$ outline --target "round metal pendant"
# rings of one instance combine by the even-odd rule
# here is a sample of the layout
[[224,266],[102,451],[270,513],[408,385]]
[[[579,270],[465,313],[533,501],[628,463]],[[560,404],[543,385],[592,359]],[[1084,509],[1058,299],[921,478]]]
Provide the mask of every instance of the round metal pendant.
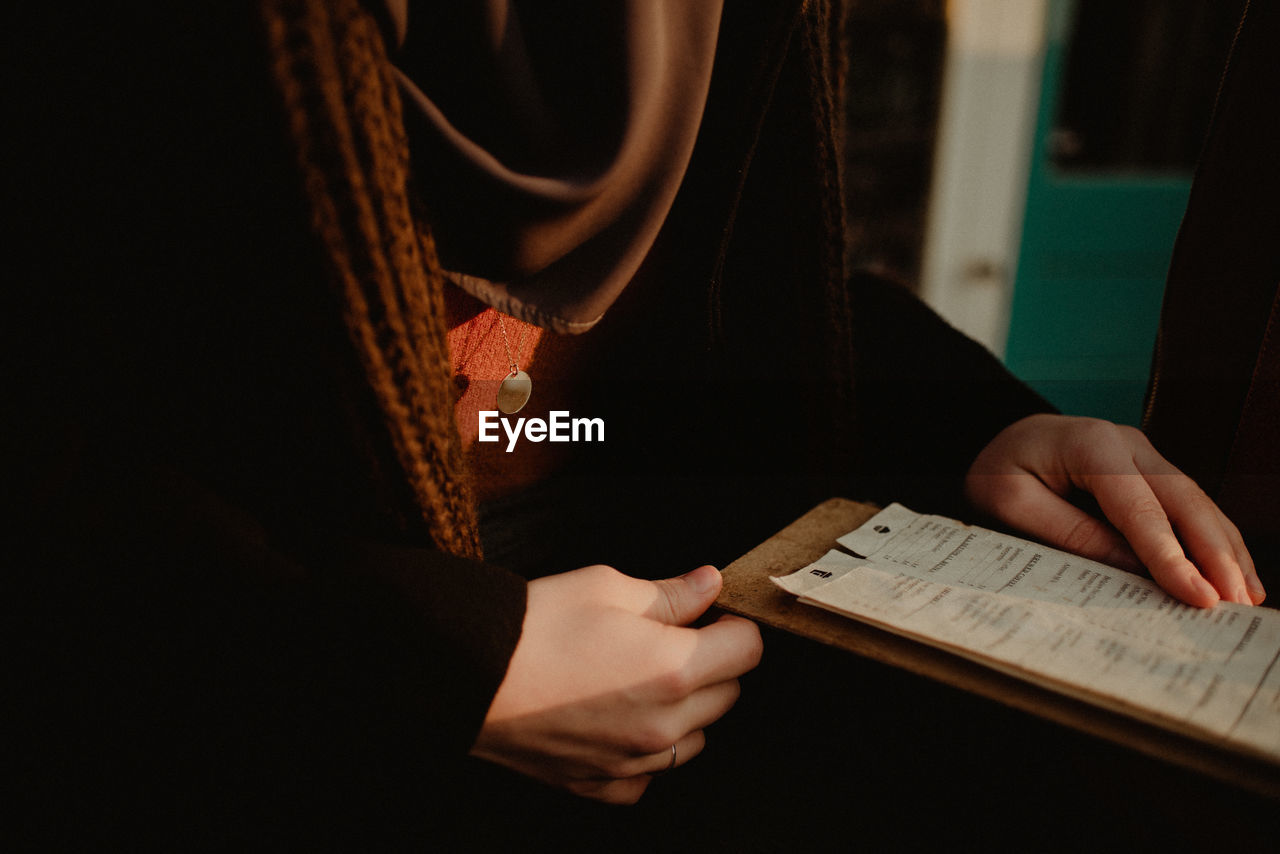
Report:
[[509,375],[501,382],[497,395],[497,407],[502,413],[510,415],[519,412],[527,403],[531,394],[531,378],[523,371],[518,371]]

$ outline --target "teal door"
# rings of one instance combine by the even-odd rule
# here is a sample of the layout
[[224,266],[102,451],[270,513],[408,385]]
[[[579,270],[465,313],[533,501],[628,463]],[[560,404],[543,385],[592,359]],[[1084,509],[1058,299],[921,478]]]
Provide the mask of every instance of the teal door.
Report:
[[1005,358],[1011,369],[1068,414],[1092,415],[1134,425],[1139,424],[1169,258],[1189,193],[1192,173],[1238,12],[1231,3],[1168,4],[1166,0],[1051,0],[1046,54]]

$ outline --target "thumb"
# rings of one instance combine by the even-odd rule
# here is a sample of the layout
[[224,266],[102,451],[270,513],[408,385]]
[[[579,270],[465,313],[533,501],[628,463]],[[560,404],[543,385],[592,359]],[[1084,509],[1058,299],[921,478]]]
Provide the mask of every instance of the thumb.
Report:
[[699,617],[714,601],[721,587],[721,575],[715,567],[705,565],[681,576],[653,582],[659,593],[645,615],[667,624],[679,626],[687,625]]

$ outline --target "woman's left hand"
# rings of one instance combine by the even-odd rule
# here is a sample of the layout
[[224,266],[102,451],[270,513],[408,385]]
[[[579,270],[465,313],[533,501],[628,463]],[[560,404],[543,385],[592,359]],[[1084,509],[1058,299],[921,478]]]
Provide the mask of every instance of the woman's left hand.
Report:
[[[1181,601],[1207,608],[1221,599],[1246,604],[1259,604],[1266,595],[1238,529],[1194,482],[1161,456],[1138,429],[1095,419],[1042,414],[1024,418],[999,433],[976,458],[965,478],[965,496],[976,508],[1022,532],[1054,546],[1107,564],[1135,570],[1145,565],[1156,582]],[[1106,520],[1088,514],[1066,499],[1078,489],[1092,494]]]

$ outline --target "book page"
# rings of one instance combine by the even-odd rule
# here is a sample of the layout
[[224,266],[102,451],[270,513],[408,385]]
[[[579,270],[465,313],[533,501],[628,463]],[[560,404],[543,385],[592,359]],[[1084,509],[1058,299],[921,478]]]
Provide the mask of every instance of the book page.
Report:
[[1280,761],[1280,612],[1225,602],[1206,610],[1179,603],[1148,579],[1018,538],[911,511],[895,503],[837,542],[860,557],[833,550],[810,566],[774,581],[807,602],[943,648],[1045,686],[1116,709],[1175,724],[1179,728],[1229,742],[1252,753]]

